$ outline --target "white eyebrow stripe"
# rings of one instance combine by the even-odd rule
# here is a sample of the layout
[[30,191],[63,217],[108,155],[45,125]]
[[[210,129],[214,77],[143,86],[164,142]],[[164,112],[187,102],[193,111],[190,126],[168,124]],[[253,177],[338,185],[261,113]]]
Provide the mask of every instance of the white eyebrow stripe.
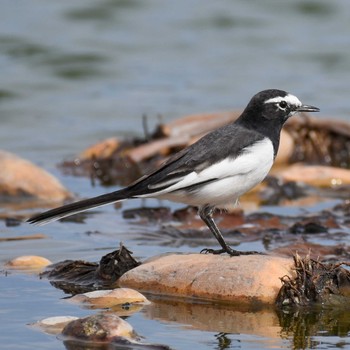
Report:
[[295,96],[291,94],[287,94],[284,98],[280,96],[269,99],[270,100],[265,101],[265,104],[270,103],[278,103],[282,101],[284,101],[291,105],[300,106],[302,105],[301,101]]

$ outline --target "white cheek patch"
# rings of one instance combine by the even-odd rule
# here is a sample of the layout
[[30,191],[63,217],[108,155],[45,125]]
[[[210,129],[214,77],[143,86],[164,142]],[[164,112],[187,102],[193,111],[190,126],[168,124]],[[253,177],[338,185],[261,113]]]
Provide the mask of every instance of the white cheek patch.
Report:
[[284,101],[289,104],[287,105],[292,105],[298,107],[302,105],[301,101],[295,96],[291,94],[287,94],[284,98],[280,96],[272,98],[266,101],[265,100],[265,104],[270,103],[279,103],[283,101]]

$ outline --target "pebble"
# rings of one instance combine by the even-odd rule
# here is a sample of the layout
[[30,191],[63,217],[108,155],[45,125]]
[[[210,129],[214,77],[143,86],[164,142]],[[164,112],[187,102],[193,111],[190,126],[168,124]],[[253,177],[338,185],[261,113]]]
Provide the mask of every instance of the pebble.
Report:
[[150,303],[144,295],[135,290],[128,288],[118,288],[111,290],[103,290],[88,292],[89,293],[78,294],[69,299],[70,302],[85,304],[89,304],[99,308],[107,308],[115,306],[115,305],[140,303],[144,304],[148,304]]
[[27,255],[29,256],[21,256],[13,259],[9,261],[5,264],[5,267],[10,268],[21,270],[41,269],[53,263],[45,257]]

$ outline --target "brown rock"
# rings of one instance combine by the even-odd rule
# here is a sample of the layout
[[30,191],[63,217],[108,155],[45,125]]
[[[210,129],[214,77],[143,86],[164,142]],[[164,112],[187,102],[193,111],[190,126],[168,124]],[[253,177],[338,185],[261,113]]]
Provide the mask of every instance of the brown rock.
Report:
[[139,163],[140,162],[148,159],[158,154],[165,156],[169,155],[169,154],[173,148],[184,147],[188,144],[189,140],[188,136],[184,136],[180,137],[165,138],[154,140],[136,147],[130,149],[123,152],[123,156],[128,157],[126,158],[135,163]]
[[301,164],[296,164],[279,171],[274,171],[274,175],[281,178],[285,181],[290,181],[301,182],[309,184],[314,186],[327,187],[334,187],[342,185],[346,185],[350,184],[350,170],[335,167],[325,166],[313,166]]
[[71,197],[72,197],[71,193],[52,175],[28,161],[8,152],[0,151],[0,166],[2,170],[0,173],[0,196],[9,197],[17,196],[20,197],[34,197],[43,200],[52,202],[57,201],[62,201]]
[[251,255],[235,257],[224,255],[198,254],[174,254],[155,258],[124,274],[119,280],[119,286],[132,288],[149,293],[219,301],[247,303],[256,302],[273,304],[281,286],[280,277],[292,273],[293,260],[284,258],[265,255]]
[[227,112],[199,113],[200,114],[187,115],[181,118],[176,119],[166,124],[161,124],[156,132],[157,135],[165,137],[182,137],[185,135],[188,137],[204,134],[229,123],[237,119],[241,112],[233,111],[229,111]]
[[79,158],[84,159],[92,159],[96,158],[103,159],[111,157],[116,150],[117,150],[120,145],[120,140],[115,137],[111,137],[93,145],[84,150],[79,156]]

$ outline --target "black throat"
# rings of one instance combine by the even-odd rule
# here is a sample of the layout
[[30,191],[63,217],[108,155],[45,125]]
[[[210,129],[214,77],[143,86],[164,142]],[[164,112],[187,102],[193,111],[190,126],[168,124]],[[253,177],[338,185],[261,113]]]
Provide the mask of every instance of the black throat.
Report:
[[280,136],[281,130],[285,122],[289,118],[281,119],[283,118],[270,119],[263,117],[259,111],[253,111],[245,110],[242,114],[237,120],[236,123],[250,130],[253,130],[270,139],[273,145],[274,151],[274,157],[276,157],[278,151],[280,140]]

